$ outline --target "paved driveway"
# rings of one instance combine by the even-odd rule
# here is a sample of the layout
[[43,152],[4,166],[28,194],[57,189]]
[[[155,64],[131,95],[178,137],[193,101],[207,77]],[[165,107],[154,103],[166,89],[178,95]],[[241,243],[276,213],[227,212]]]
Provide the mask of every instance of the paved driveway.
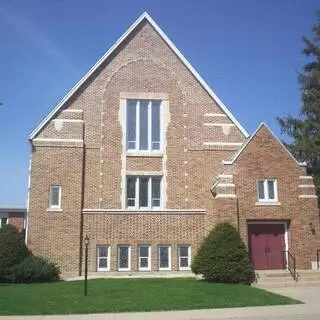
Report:
[[286,306],[264,307],[237,308],[223,309],[200,310],[159,312],[135,313],[107,314],[84,315],[42,316],[4,317],[0,317],[0,320],[61,320],[65,319],[70,320],[143,320],[151,319],[154,320],[216,320],[222,319],[237,320],[320,320],[320,287],[297,287],[295,288],[284,288],[270,289],[270,291],[289,296],[304,302],[306,304]]

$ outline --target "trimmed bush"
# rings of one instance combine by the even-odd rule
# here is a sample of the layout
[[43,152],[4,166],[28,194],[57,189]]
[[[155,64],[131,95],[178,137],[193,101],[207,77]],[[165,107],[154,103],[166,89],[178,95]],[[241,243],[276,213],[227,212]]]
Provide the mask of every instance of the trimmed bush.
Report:
[[204,240],[195,257],[192,263],[192,270],[195,274],[202,275],[206,281],[221,283],[240,283],[250,285],[254,280],[254,270],[249,258],[245,245],[236,229],[230,223],[220,223],[212,230]]
[[0,282],[10,282],[10,278],[11,270],[14,265],[18,264],[27,257],[30,253],[26,246],[23,234],[18,231],[14,226],[10,225],[4,225],[0,230]]
[[48,261],[42,257],[30,255],[26,258],[19,264],[13,267],[13,274],[12,278],[14,282],[21,283],[44,282],[51,282],[56,281],[60,279],[60,271],[58,267],[53,263]]

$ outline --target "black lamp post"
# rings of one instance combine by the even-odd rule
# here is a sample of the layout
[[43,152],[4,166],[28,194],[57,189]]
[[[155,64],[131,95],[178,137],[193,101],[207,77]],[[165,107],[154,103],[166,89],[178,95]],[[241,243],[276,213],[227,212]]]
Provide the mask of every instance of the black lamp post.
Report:
[[84,291],[84,295],[87,296],[87,282],[88,266],[88,254],[89,238],[87,234],[84,240],[85,248],[85,276]]

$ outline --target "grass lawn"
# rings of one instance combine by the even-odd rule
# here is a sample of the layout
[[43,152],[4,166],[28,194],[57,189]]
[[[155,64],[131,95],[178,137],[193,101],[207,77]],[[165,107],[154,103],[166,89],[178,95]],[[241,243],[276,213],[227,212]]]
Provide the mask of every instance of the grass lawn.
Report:
[[230,285],[209,283],[186,278],[160,279],[109,279],[89,280],[88,285],[88,296],[84,297],[84,281],[48,283],[48,284],[12,285],[0,285],[0,315],[8,315],[70,314],[136,311],[169,310],[177,310],[255,306],[290,304],[298,303],[297,301],[259,289],[241,285]]

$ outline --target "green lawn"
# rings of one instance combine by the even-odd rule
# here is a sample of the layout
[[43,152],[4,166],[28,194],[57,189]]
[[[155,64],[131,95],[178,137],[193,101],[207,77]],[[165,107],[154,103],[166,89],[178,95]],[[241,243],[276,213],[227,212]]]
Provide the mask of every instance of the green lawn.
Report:
[[89,280],[88,285],[88,296],[84,297],[84,281],[61,282],[46,284],[14,285],[0,285],[0,315],[70,314],[136,311],[173,310],[237,307],[270,305],[293,304],[298,302],[289,298],[273,294],[263,290],[242,285],[230,285],[209,283],[186,278],[176,278],[172,279],[109,279]]

